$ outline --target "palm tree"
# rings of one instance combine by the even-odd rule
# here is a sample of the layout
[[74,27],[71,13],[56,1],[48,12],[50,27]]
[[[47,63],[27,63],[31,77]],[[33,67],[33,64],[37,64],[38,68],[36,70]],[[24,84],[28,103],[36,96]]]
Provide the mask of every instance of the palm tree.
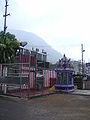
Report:
[[15,35],[8,33],[10,32],[6,33],[5,37],[5,41],[4,39],[3,35],[4,37],[2,30],[0,33],[0,63],[7,63],[14,62],[16,54],[16,50],[18,49],[20,45],[19,41],[15,38]]

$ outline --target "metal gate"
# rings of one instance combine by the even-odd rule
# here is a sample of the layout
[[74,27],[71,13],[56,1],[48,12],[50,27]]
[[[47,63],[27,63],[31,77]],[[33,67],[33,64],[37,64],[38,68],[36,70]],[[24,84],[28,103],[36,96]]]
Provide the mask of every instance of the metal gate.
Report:
[[30,84],[29,81],[29,73],[23,73],[22,70],[22,66],[27,66],[27,64],[14,63],[12,64],[1,64],[0,67],[0,94],[4,94],[17,96],[22,97],[28,97],[29,93]]
[[35,67],[32,67],[28,64],[30,63],[13,63],[11,64],[1,64],[0,67],[0,94],[12,95],[15,96],[23,97],[27,97],[31,98],[30,97],[39,95],[43,94],[47,94],[50,87],[51,87],[55,84],[56,78],[55,72],[56,71],[52,70],[47,69],[49,70],[42,69],[44,68],[37,70],[39,69],[35,69]]

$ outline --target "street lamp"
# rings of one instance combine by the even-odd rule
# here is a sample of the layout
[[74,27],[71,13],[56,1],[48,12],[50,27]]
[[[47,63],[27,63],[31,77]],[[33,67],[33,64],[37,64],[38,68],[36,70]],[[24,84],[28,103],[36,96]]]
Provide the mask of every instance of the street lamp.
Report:
[[81,44],[81,48],[82,58],[82,77],[84,73],[84,69],[83,58],[83,54],[85,51],[83,48],[83,44]]

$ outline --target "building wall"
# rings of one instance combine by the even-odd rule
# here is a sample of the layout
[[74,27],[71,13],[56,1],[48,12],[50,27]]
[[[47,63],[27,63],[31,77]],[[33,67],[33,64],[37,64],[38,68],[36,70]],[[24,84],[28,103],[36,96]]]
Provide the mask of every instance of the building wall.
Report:
[[86,63],[86,72],[89,77],[90,75],[90,63]]
[[[82,74],[82,65],[81,61],[72,61],[73,66],[75,74]],[[84,72],[86,75],[86,65],[85,62],[83,68],[84,66]]]

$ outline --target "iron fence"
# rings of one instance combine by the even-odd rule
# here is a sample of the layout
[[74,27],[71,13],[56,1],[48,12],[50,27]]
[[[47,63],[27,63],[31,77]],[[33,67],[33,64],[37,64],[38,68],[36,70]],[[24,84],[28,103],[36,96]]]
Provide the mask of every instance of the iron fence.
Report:
[[29,63],[14,63],[10,64],[0,64],[0,94],[3,94],[17,96],[26,98],[30,98],[30,97],[48,93],[48,88],[52,87],[55,83],[55,71],[52,71],[48,69],[38,68],[36,69],[35,67],[31,67]]

